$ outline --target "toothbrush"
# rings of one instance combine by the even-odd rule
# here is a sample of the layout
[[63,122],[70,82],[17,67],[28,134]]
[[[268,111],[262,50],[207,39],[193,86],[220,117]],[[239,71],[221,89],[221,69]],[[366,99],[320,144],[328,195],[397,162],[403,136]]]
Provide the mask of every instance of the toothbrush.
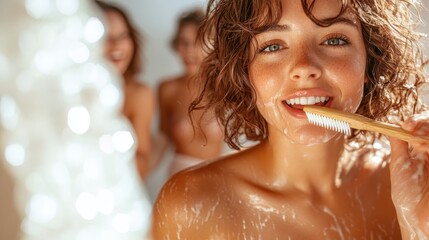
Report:
[[429,136],[415,136],[399,127],[399,126],[377,121],[363,116],[362,115],[344,112],[330,108],[318,106],[305,105],[303,109],[306,114],[309,121],[312,124],[349,135],[351,134],[351,128],[362,130],[374,131],[382,134],[400,139],[404,141],[425,141],[429,142]]

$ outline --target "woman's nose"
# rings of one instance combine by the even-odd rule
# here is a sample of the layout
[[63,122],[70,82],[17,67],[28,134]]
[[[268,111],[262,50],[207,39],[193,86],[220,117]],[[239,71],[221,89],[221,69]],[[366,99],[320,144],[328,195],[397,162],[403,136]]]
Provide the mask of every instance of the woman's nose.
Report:
[[298,80],[315,80],[319,79],[322,73],[322,71],[315,56],[310,54],[308,51],[302,51],[301,53],[297,53],[292,56],[292,65],[290,71],[290,79],[297,81]]

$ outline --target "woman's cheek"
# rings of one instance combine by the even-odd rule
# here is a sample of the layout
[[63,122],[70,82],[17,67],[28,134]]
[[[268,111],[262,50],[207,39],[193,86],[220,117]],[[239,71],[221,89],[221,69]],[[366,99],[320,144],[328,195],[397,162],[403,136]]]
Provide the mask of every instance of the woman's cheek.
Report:
[[273,92],[273,90],[278,89],[279,89],[277,85],[278,85],[276,80],[275,80],[271,78],[267,78],[267,80],[262,84],[261,88],[262,88],[264,92]]
[[257,106],[259,111],[268,123],[272,125],[277,125],[274,123],[281,123],[281,115],[280,110],[277,104],[282,94],[278,93],[274,93],[270,96],[264,96],[266,97],[261,96],[258,92],[257,96],[258,100],[257,101]]
[[[282,93],[281,95],[282,83],[282,79],[278,76],[272,74],[277,72],[271,67],[266,66],[261,62],[260,65],[265,66],[261,68],[253,68],[249,71],[250,75],[251,82],[256,92],[257,100],[257,107],[259,111],[265,119],[269,124],[273,124],[281,118],[281,112],[278,105],[278,102],[281,101]],[[272,71],[268,70],[271,69]]]
[[352,112],[352,113],[356,112],[362,100],[363,96],[363,85],[361,85],[356,87],[357,91],[354,91],[350,94],[348,95],[351,96],[345,99],[344,98],[344,102],[342,105],[342,110],[346,112]]

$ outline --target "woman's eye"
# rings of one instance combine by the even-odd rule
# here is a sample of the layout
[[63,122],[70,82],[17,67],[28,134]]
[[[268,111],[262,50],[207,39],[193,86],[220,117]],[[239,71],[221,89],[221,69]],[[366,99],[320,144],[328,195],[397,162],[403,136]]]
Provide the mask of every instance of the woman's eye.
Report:
[[267,46],[262,49],[262,52],[274,52],[280,50],[280,48],[281,48],[279,44],[271,44]]
[[332,38],[327,40],[323,43],[326,45],[335,46],[339,46],[344,45],[348,43],[346,40],[339,38]]

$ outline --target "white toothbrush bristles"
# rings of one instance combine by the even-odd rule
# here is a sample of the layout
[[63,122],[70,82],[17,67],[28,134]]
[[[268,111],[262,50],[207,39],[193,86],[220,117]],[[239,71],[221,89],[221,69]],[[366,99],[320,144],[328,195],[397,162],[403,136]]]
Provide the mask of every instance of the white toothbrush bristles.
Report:
[[348,136],[351,135],[351,129],[349,123],[331,118],[312,113],[308,112],[306,112],[307,117],[310,123],[314,124],[314,125],[322,127],[339,132],[340,132]]

